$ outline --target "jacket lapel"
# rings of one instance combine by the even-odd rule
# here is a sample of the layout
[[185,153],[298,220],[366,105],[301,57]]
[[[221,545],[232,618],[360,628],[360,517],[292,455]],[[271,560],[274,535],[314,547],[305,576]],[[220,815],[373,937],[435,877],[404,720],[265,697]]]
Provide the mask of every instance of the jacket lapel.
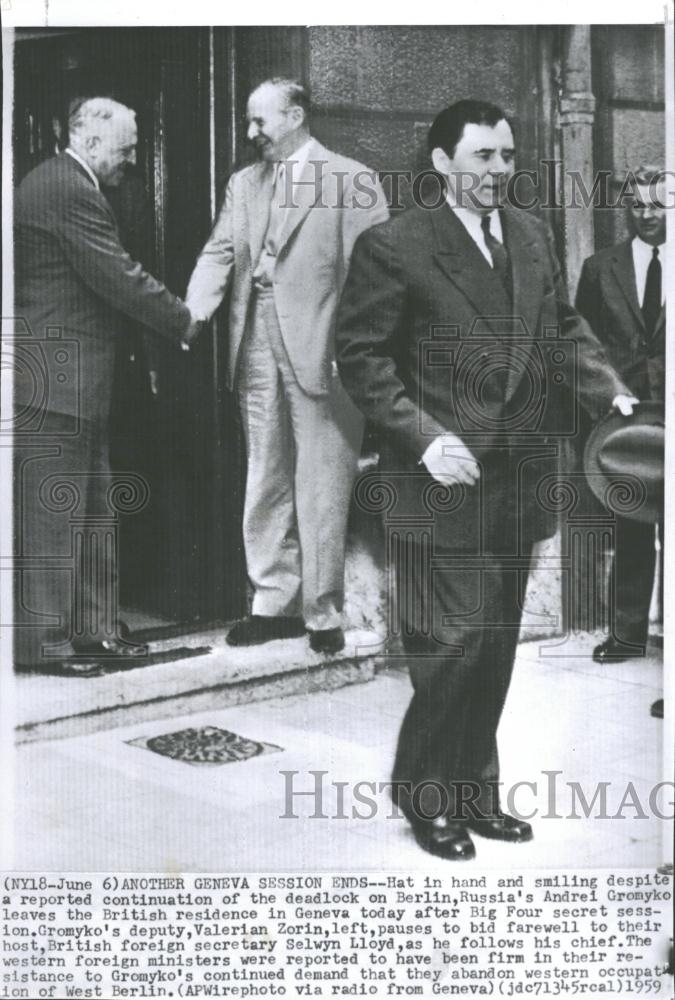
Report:
[[639,325],[638,330],[645,331],[644,321],[638,299],[631,245],[631,240],[617,245],[612,255],[610,267],[613,277],[632,312],[636,321]]
[[438,266],[468,300],[475,310],[476,319],[483,319],[492,332],[500,336],[500,324],[496,320],[510,314],[511,308],[501,283],[465,228],[446,204],[430,213],[435,242],[433,257]]
[[272,185],[274,173],[273,164],[264,161],[254,165],[248,176],[248,190],[245,202],[248,225],[249,248],[253,267],[257,265],[261,252],[267,229],[272,195]]
[[[288,181],[286,190],[290,196],[291,203],[286,212],[279,237],[278,250],[279,254],[303,221],[313,206],[322,199],[324,180],[324,172],[329,156],[328,151],[314,140],[309,150],[309,154],[299,177],[293,171],[293,184],[292,189]],[[289,163],[293,162],[291,156]]]
[[510,255],[513,283],[513,317],[523,320],[513,332],[520,338],[518,363],[509,365],[506,393],[507,400],[511,398],[521,378],[528,366],[536,337],[544,287],[542,256],[544,249],[530,228],[523,224],[523,220],[518,211],[507,208],[502,213],[505,244]]

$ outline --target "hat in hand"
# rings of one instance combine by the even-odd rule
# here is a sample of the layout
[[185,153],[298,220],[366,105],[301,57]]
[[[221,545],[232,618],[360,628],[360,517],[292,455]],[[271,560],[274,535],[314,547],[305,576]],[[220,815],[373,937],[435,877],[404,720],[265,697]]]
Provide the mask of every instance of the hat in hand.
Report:
[[589,436],[584,453],[584,469],[590,488],[603,505],[612,513],[629,519],[647,523],[654,523],[663,517],[665,420],[663,404],[654,402],[642,402],[635,405],[633,414],[626,417],[615,411],[611,412],[598,423]]

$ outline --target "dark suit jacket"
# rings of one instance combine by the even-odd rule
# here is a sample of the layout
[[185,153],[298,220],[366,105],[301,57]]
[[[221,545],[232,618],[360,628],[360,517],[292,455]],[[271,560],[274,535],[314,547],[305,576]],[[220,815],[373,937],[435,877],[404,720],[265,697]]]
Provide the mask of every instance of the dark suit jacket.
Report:
[[[507,208],[502,216],[513,276],[513,300],[453,212],[445,205],[436,211],[414,209],[361,235],[356,245],[339,312],[337,336],[338,362],[343,384],[366,416],[381,433],[381,464],[390,487],[392,516],[432,523],[436,542],[453,548],[494,551],[506,534],[518,550],[555,530],[556,497],[552,492],[557,458],[556,434],[574,435],[578,415],[570,400],[578,399],[596,419],[608,411],[615,396],[627,390],[608,363],[602,348],[583,319],[567,303],[549,231],[538,218]],[[480,462],[482,476],[476,488],[456,488],[449,497],[419,462],[431,439],[449,430],[460,436]]]
[[[65,152],[41,164],[25,177],[15,195],[15,315],[29,325],[16,324],[19,361],[15,387],[17,406],[37,405],[47,410],[91,420],[107,419],[110,405],[116,334],[127,326],[129,316],[178,344],[188,326],[190,317],[187,307],[131,258],[122,247],[112,210],[83,168]],[[45,375],[46,386],[35,386]]]
[[584,263],[576,297],[576,308],[587,320],[605,348],[611,362],[634,393],[641,399],[663,400],[665,391],[665,309],[663,309],[652,337],[648,339],[637,293],[631,239],[603,250],[588,258]]

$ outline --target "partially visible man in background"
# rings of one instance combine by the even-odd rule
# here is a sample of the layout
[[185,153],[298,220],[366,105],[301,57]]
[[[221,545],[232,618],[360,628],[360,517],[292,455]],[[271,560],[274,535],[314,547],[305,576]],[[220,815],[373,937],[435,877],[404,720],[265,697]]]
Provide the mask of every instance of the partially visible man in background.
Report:
[[[195,325],[187,306],[128,256],[121,243],[114,215],[100,188],[118,186],[128,165],[135,162],[137,131],[134,111],[110,99],[95,97],[75,106],[69,121],[69,144],[65,151],[37,166],[22,180],[15,197],[15,313],[27,326],[17,344],[25,363],[17,365],[15,393],[17,435],[17,487],[21,492],[16,509],[23,512],[16,531],[16,556],[22,566],[16,593],[19,616],[15,645],[16,665],[31,667],[47,665],[65,674],[92,672],[100,668],[96,658],[123,659],[145,651],[120,641],[119,624],[115,618],[117,581],[115,552],[103,546],[88,560],[71,549],[71,525],[55,497],[46,495],[54,474],[78,497],[77,515],[86,525],[109,513],[106,500],[111,483],[108,453],[108,430],[116,341],[131,317],[178,346],[194,336]],[[38,615],[46,624],[33,624],[30,617]],[[69,555],[74,560],[71,568],[62,564]]]
[[[664,168],[645,164],[632,172],[632,197],[626,209],[631,238],[588,257],[583,266],[576,298],[577,309],[587,320],[604,347],[613,366],[640,401],[665,401],[665,284],[663,280],[666,264],[666,188]],[[654,581],[656,556],[654,525],[616,516],[615,545],[609,584],[610,636],[595,648],[593,657],[596,662],[620,662],[632,656],[643,655],[648,636],[649,613]],[[663,523],[661,518],[658,537],[663,544]]]
[[361,232],[388,217],[385,199],[375,174],[359,163],[329,151],[310,135],[308,94],[298,81],[274,78],[255,88],[248,101],[248,137],[260,154],[261,161],[234,174],[228,184],[224,206],[192,274],[185,301],[200,318],[210,319],[230,287],[228,384],[238,392],[247,451],[247,477],[243,528],[248,574],[254,588],[251,616],[236,624],[226,638],[231,645],[249,645],[309,633],[311,648],[318,652],[335,652],[344,646],[342,619],[346,529],[352,486],[362,439],[362,417],[340,384],[334,359],[334,319],[354,242]]

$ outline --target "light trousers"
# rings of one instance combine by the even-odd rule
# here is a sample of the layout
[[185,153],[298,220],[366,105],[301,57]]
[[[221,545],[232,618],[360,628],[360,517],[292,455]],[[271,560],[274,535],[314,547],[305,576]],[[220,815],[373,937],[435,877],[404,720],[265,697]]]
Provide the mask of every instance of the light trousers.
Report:
[[326,395],[310,396],[298,384],[282,338],[272,289],[254,293],[248,329],[243,343],[237,385],[247,452],[247,474],[243,530],[248,574],[254,588],[252,614],[270,616],[302,616],[309,629],[326,629],[340,626],[344,592],[344,562],[348,514],[362,437],[364,419],[346,394],[335,371]]

